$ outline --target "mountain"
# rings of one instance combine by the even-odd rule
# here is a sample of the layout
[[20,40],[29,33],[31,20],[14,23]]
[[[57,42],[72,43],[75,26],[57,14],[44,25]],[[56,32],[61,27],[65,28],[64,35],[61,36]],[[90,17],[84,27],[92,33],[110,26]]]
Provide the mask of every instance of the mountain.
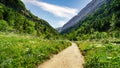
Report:
[[58,31],[59,33],[62,27],[59,27],[55,29]]
[[0,26],[1,24],[0,29],[0,31],[4,31],[3,32],[5,31],[18,33],[22,33],[33,34],[38,36],[42,36],[46,38],[51,37],[58,35],[58,33],[54,28],[49,25],[47,21],[44,20],[39,18],[31,13],[31,12],[27,10],[25,6],[21,0],[0,0]]
[[0,0],[0,3],[4,4],[6,6],[14,9],[19,11],[24,10],[26,10],[25,5],[20,1],[22,0]]
[[[73,27],[71,27],[66,30],[61,31],[65,34],[65,37],[69,38],[71,40],[77,40],[92,39],[96,39],[107,38],[105,39],[112,38],[120,38],[120,8],[119,10],[120,6],[120,0],[106,0],[104,3],[93,12],[90,13],[85,16],[84,19],[81,20],[81,17],[80,20],[76,23],[77,22],[72,22],[75,23],[71,26]],[[92,2],[87,5],[90,6],[90,4],[94,1],[99,1],[97,0],[93,0]],[[81,15],[85,14],[83,13],[81,14],[79,15]]]
[[105,3],[106,0],[93,0],[84,8],[75,16],[69,21],[64,25],[60,31],[62,33],[68,32],[67,31],[68,29],[73,26],[77,24],[79,21],[84,19],[85,17],[86,16],[91,13],[93,12],[98,8],[104,3]]

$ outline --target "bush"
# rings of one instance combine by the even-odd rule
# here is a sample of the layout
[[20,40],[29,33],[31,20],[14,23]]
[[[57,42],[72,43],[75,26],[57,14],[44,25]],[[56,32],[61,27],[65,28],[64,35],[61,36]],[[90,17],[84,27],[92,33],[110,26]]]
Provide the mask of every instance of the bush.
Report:
[[8,27],[8,23],[6,21],[2,20],[0,20],[0,31],[6,31]]
[[34,27],[27,27],[27,30],[26,30],[28,34],[33,34],[35,31]]

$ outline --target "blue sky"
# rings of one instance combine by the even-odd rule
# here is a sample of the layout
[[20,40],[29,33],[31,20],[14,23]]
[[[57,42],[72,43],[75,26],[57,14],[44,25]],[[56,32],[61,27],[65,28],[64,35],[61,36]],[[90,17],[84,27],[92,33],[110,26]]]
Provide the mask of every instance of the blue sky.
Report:
[[55,28],[60,27],[64,25],[66,23],[74,16],[83,8],[92,0],[22,0],[26,6],[26,8],[32,12],[32,13],[40,18],[41,18],[47,21],[51,26]]

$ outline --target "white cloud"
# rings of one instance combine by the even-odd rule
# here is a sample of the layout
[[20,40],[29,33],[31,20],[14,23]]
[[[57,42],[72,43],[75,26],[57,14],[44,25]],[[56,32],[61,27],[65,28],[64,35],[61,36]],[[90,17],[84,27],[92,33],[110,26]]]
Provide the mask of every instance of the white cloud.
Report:
[[76,9],[71,8],[63,6],[59,6],[57,5],[51,4],[44,2],[43,2],[36,0],[21,0],[26,3],[30,3],[41,8],[45,11],[49,12],[56,16],[63,18],[70,19],[72,17],[77,14],[78,10]]

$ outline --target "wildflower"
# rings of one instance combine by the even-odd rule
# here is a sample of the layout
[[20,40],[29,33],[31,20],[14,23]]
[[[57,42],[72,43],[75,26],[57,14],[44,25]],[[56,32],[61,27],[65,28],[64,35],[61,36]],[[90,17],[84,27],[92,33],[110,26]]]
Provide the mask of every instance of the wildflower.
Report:
[[28,48],[26,48],[26,52],[27,52],[31,49]]
[[101,45],[103,44],[99,44],[95,47],[106,47]]
[[107,57],[107,59],[112,59],[112,57]]

